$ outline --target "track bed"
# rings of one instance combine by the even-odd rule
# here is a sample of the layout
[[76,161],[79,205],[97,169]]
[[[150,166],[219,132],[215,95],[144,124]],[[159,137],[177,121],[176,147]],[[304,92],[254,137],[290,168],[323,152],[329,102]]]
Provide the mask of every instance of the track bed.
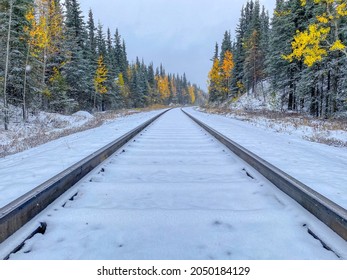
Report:
[[317,219],[280,191],[263,177],[203,130],[178,109],[173,109],[165,114],[115,154],[75,185],[70,191],[69,197],[64,195],[35,218],[33,222],[47,224],[44,234],[37,234],[27,241],[17,253],[11,255],[9,259],[329,259],[346,258],[347,244]]

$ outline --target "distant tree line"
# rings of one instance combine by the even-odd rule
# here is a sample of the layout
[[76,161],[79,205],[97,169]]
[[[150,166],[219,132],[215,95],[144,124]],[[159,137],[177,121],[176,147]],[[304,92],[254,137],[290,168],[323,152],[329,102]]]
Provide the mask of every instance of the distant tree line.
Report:
[[280,100],[282,108],[293,111],[307,112],[316,117],[331,117],[347,111],[347,5],[345,0],[276,0],[276,7],[270,24],[268,12],[256,1],[251,0],[247,2],[241,11],[241,16],[237,27],[235,40],[231,40],[229,31],[225,33],[220,50],[217,43],[215,50],[212,67],[209,73],[209,101],[217,104],[227,101],[235,101],[244,94],[254,95],[265,94],[264,85],[269,94],[263,96],[266,103],[271,98]]
[[95,24],[91,9],[85,22],[78,0],[65,0],[63,4],[58,0],[0,0],[0,96],[2,100],[0,114],[7,130],[11,113],[9,109],[10,104],[23,107],[23,120],[28,118],[28,112],[35,112],[42,110],[54,112],[69,113],[79,110],[107,110],[121,108],[143,107],[154,104],[194,104],[204,98],[202,90],[188,81],[186,75],[167,74],[163,66],[155,68],[152,63],[145,65],[144,61],[137,58],[135,62],[129,63],[126,50],[126,46],[117,29],[113,35],[109,28],[105,33],[102,23]]

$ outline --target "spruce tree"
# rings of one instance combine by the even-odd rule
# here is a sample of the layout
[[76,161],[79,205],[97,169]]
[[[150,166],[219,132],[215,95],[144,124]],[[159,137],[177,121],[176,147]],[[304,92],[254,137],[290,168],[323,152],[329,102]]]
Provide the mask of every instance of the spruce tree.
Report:
[[93,94],[93,80],[95,64],[93,65],[88,63],[88,50],[86,46],[87,38],[87,32],[80,7],[79,3],[75,0],[66,0],[65,39],[66,37],[65,47],[68,53],[67,62],[64,66],[62,72],[68,84],[68,96],[77,102],[78,106],[76,109],[91,109],[93,104],[90,99]]
[[24,34],[23,27],[26,23],[25,14],[28,9],[33,5],[33,1],[27,0],[12,0],[8,1],[2,0],[0,2],[0,49],[0,73],[1,77],[0,81],[3,104],[2,110],[4,118],[4,126],[7,131],[9,124],[9,116],[10,118],[9,104],[24,105],[22,102],[23,84],[23,77],[25,72],[26,44],[22,38]]
[[91,9],[89,11],[87,26],[87,30],[88,34],[87,44],[90,54],[90,58],[94,60],[96,57],[96,51],[97,45],[96,40],[96,36],[95,34],[96,30],[93,13]]
[[[245,57],[244,40],[245,36],[247,27],[246,8],[242,6],[241,15],[238,25],[236,29],[236,41],[233,46],[234,64],[233,73],[231,81],[231,88],[233,95],[238,96],[242,95],[244,92],[243,78],[244,74],[244,65]],[[246,5],[249,6],[249,3]]]
[[[224,60],[225,53],[228,51],[231,52],[232,50],[231,37],[230,32],[226,31],[225,31],[223,40],[221,46],[221,50],[219,58],[220,63],[222,64]],[[216,54],[216,51],[215,52]]]

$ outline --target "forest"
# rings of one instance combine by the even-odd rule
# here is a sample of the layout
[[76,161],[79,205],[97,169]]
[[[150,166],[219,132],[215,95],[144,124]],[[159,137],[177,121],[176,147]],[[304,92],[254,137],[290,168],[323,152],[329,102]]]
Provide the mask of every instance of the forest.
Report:
[[347,107],[347,48],[347,5],[345,0],[276,0],[276,7],[271,20],[268,11],[257,1],[250,0],[243,6],[238,26],[235,31],[235,39],[232,41],[230,32],[226,31],[220,47],[216,44],[212,65],[209,75],[209,103],[215,106],[225,103],[235,102],[242,96],[246,94],[258,98],[263,98],[265,102],[272,102],[278,100],[279,108],[284,111],[298,112],[321,118],[346,117]]
[[96,23],[91,9],[85,21],[78,0],[0,0],[0,123],[4,123],[5,130],[7,131],[11,116],[11,105],[22,110],[23,121],[27,120],[29,114],[34,114],[39,111],[56,112],[69,114],[79,110],[94,111],[100,111],[124,108],[137,108],[149,106],[155,104],[192,104],[202,102],[204,98],[204,93],[197,85],[190,83],[185,75],[167,73],[163,65],[155,68],[152,62],[147,66],[142,59],[136,58],[135,62],[128,62],[125,42],[117,29],[113,34],[108,27],[106,32],[101,22]]

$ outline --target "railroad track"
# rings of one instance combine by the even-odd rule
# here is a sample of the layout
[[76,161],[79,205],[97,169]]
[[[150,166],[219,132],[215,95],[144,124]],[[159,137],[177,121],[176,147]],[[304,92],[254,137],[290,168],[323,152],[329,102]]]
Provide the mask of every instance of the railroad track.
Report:
[[[195,238],[183,229],[196,219],[200,221],[194,226],[201,231],[218,231],[215,237],[226,242],[221,245],[227,247],[230,242],[240,241],[238,226],[234,225],[235,221],[240,224],[244,222],[249,226],[258,225],[257,217],[273,226],[280,222],[283,209],[294,211],[296,216],[305,215],[304,221],[300,226],[305,229],[303,235],[307,238],[318,238],[319,247],[308,248],[301,257],[310,258],[306,253],[322,248],[338,258],[346,256],[345,248],[340,249],[319,233],[321,226],[319,222],[305,222],[310,220],[304,210],[294,210],[291,200],[270,188],[267,179],[323,222],[343,239],[347,241],[347,211],[217,132],[186,113],[182,114],[177,108],[158,119],[162,114],[157,116],[41,185],[0,210],[0,242],[5,241],[31,219],[36,220],[37,228],[24,239],[28,240],[38,233],[44,233],[53,221],[52,212],[59,212],[56,206],[50,206],[46,211],[48,216],[39,213],[67,190],[73,187],[77,189],[72,196],[59,206],[74,220],[70,226],[80,230],[78,224],[96,213],[103,215],[124,216],[142,229],[132,237],[133,249],[129,251],[105,254],[110,258],[179,258],[180,254],[187,258],[197,258],[197,250],[206,258],[227,258],[231,258],[233,254],[232,249],[214,248],[217,252],[215,257],[208,252],[205,237],[194,248],[191,255],[184,251],[185,247],[194,246],[187,241],[182,241],[182,237],[191,240]],[[161,235],[161,231],[175,233],[184,245],[180,252],[168,254],[156,251],[156,241],[163,239],[168,243],[179,242],[174,238]],[[123,223],[107,225],[92,219],[85,223],[103,229],[103,232],[125,228],[123,233],[137,228]],[[25,245],[24,240],[5,254],[5,258],[16,252],[20,252]],[[126,245],[127,236],[114,240],[120,250]],[[143,252],[134,256],[128,255],[143,245]],[[254,258],[244,253],[239,253],[238,258]],[[294,230],[284,223],[283,226],[287,231]],[[146,224],[151,230],[143,234]],[[273,206],[269,215],[267,203]],[[96,258],[87,253],[83,257]],[[88,235],[89,240],[96,242],[94,238]],[[107,163],[99,164],[110,157]],[[283,237],[290,233],[279,233]],[[58,258],[69,258],[60,254]],[[228,151],[225,147],[231,150],[237,157]],[[162,209],[162,213],[158,214],[158,209]],[[250,202],[244,197],[251,197]],[[206,131],[218,140],[213,139]],[[266,232],[265,228],[258,233]],[[134,138],[142,131],[142,135]],[[109,210],[106,215],[104,208]],[[189,118],[200,126],[195,125]],[[277,220],[273,225],[272,219]],[[27,254],[32,252],[26,249]]]
[[166,112],[166,110],[142,124],[90,155],[63,171],[27,193],[0,209],[0,244],[39,213],[51,203],[75,184],[98,165],[114,153],[159,117]]

